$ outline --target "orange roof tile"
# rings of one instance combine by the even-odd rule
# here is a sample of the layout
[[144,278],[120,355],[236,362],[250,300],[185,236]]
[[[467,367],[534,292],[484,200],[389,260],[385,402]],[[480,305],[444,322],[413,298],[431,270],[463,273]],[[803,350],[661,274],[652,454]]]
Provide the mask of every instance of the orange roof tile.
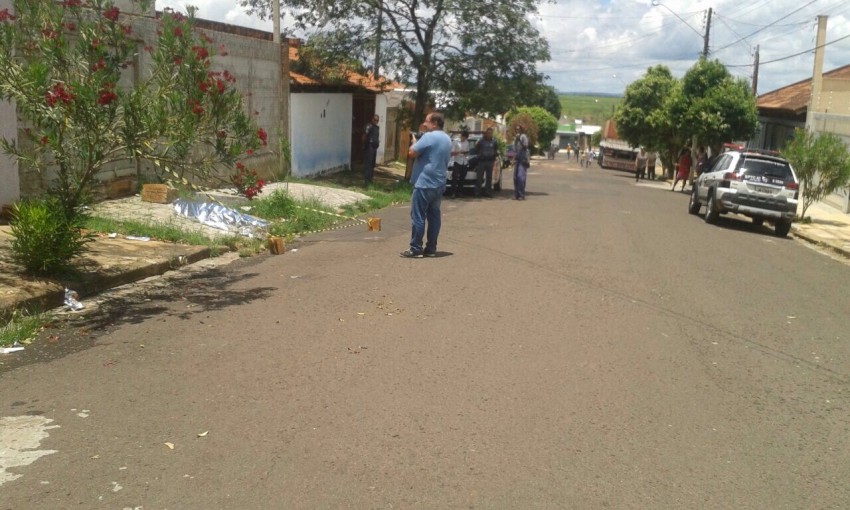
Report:
[[399,88],[404,88],[404,85],[392,81],[382,77],[375,79],[370,71],[365,75],[353,72],[349,72],[347,76],[348,82],[362,87],[374,92],[382,92],[388,90]]
[[[758,96],[757,107],[761,109],[768,109],[784,111],[799,115],[806,112],[811,94],[812,78],[806,79]],[[850,64],[830,71],[822,75],[827,78],[850,78]]]

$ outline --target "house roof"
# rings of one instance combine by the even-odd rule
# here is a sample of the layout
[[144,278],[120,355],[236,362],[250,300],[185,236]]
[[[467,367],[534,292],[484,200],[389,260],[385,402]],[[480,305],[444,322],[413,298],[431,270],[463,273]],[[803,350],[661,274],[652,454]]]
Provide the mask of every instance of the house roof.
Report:
[[[806,79],[758,96],[757,107],[761,109],[773,110],[784,113],[789,113],[795,115],[801,115],[806,112],[811,94],[812,78]],[[822,74],[826,78],[835,78],[850,79],[850,64]]]
[[360,86],[368,90],[379,93],[384,92],[389,90],[402,89],[406,86],[382,77],[375,79],[371,72],[366,73],[365,75],[353,72],[349,72],[347,78],[350,83]]
[[[370,71],[364,74],[349,71],[346,76],[346,80],[349,84],[361,87],[372,92],[378,93],[401,88],[405,86],[382,77],[375,79]],[[289,39],[288,44],[288,57],[290,62],[300,60],[299,50],[301,42],[297,39]],[[290,77],[293,82],[299,85],[319,85],[319,82],[303,75],[290,71]]]

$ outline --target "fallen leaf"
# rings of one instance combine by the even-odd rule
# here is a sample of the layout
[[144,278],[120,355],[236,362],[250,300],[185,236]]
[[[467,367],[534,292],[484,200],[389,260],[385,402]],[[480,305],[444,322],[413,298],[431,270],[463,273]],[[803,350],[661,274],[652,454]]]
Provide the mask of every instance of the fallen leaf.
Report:
[[794,319],[797,317],[790,315],[786,317],[789,319]]
[[204,437],[208,435],[209,431],[205,431],[196,435],[199,437]]
[[168,447],[169,449],[173,450],[174,448],[174,444],[169,442],[165,442],[164,445]]
[[99,459],[100,457],[99,455],[95,455],[90,458],[92,459]]

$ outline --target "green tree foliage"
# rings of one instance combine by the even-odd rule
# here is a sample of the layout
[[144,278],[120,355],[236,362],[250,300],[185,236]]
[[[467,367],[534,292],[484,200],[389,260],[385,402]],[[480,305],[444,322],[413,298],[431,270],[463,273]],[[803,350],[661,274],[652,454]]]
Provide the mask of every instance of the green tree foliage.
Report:
[[682,80],[676,80],[665,66],[657,66],[649,69],[643,77],[628,85],[623,102],[614,114],[619,135],[634,146],[643,146],[652,151],[658,151],[665,170],[670,173],[676,156],[683,145],[690,145],[691,137],[696,136],[699,143],[711,146],[715,155],[723,142],[747,139],[754,133],[757,126],[758,116],[755,101],[745,81],[734,79],[720,62],[701,59],[685,74]]
[[614,118],[619,136],[636,147],[641,146],[652,152],[658,152],[665,170],[672,168],[673,161],[686,140],[685,135],[678,127],[676,120],[671,113],[682,100],[681,82],[673,77],[667,66],[659,65],[648,69],[645,75],[627,86],[623,101],[616,111]]
[[209,178],[220,165],[232,165],[240,155],[265,143],[266,133],[253,127],[230,72],[211,72],[212,41],[193,28],[193,10],[186,16],[168,10],[162,15],[155,45],[144,49],[150,53],[151,74],[136,84],[132,80],[137,48],[128,19],[108,0],[82,0],[47,1],[13,0],[13,16],[7,12],[0,21],[0,69],[0,98],[14,101],[26,128],[17,144],[5,139],[0,144],[5,152],[42,172],[56,172],[56,182],[50,192],[59,202],[70,223],[88,199],[93,179],[107,164],[123,160],[151,160],[165,177],[186,183]]
[[[415,86],[414,105],[411,125],[416,126],[423,120],[427,105],[435,102],[430,93],[438,90],[444,93],[437,106],[457,116],[467,112],[502,113],[519,104],[530,104],[520,99],[543,83],[543,76],[536,71],[536,63],[549,60],[548,44],[531,22],[540,0],[506,0],[494,3],[483,3],[470,0],[288,0],[285,4],[300,26],[325,36],[315,41],[328,46],[326,51],[371,63],[380,37],[382,73]],[[248,11],[265,18],[270,15],[270,0],[239,0]],[[378,24],[380,18],[382,26],[379,37]]]
[[754,134],[758,124],[758,114],[755,98],[748,83],[742,78],[736,79],[731,76],[724,65],[717,60],[711,61],[701,58],[692,68],[688,70],[682,80],[683,108],[678,110],[679,129],[687,136],[695,135],[700,143],[709,146],[718,151],[722,143],[737,140],[747,140]]
[[793,139],[782,149],[781,153],[791,164],[802,186],[802,208],[801,217],[805,218],[805,214],[810,206],[835,191],[850,185],[850,155],[847,147],[842,140],[832,133],[813,134],[803,129],[797,129]]
[[562,112],[560,98],[554,87],[546,85],[539,85],[534,91],[533,96],[523,103],[523,104],[531,106],[537,106],[541,107],[547,111],[557,120],[560,120]]
[[524,116],[528,116],[531,120],[535,132],[533,141],[528,127],[523,124],[529,137],[529,143],[530,147],[535,147],[539,150],[543,148],[548,148],[556,134],[558,125],[557,118],[553,117],[548,111],[541,107],[537,106],[531,107],[522,107],[511,113],[507,118],[512,125],[515,117]]

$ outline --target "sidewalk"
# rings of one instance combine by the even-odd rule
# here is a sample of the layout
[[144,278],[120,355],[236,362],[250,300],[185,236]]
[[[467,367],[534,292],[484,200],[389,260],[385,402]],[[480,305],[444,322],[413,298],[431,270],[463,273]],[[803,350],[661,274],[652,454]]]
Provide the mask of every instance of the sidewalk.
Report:
[[[105,235],[96,237],[85,254],[77,261],[78,275],[61,280],[35,278],[25,274],[22,268],[12,261],[10,248],[12,240],[10,227],[0,225],[0,318],[17,309],[45,310],[63,305],[65,287],[76,291],[82,300],[109,289],[144,279],[210,257],[209,247],[176,244],[151,240],[145,241],[126,239],[123,235],[111,238]],[[110,218],[174,224],[182,229],[200,231],[212,239],[225,235],[223,231],[203,225],[195,220],[175,215],[172,205],[142,202],[139,195],[122,199],[107,201],[94,206],[95,213]],[[314,198],[331,207],[339,207],[369,198],[363,194],[349,190],[297,183],[271,183],[263,192],[268,193],[288,186],[290,195],[299,200]],[[218,197],[226,197],[228,192],[215,192]]]

